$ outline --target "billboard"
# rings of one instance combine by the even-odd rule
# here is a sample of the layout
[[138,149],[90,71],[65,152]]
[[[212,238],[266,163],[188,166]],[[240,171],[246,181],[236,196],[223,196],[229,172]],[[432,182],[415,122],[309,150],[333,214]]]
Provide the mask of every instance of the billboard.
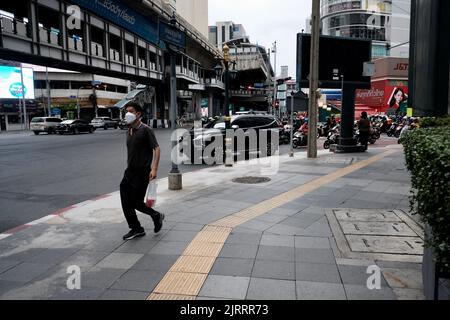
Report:
[[22,89],[21,68],[14,66],[0,66],[0,99],[18,99],[23,97],[23,91],[25,92],[25,99],[35,99],[34,88],[33,68],[23,68],[23,77],[24,91]]
[[[319,53],[319,87],[326,88],[338,89],[342,87],[342,82],[341,75],[343,75],[345,83],[360,89],[369,89],[371,84],[371,77],[364,76],[364,63],[372,61],[372,41],[366,40],[340,37],[320,36]],[[297,34],[297,80],[300,88],[304,88],[309,87],[310,59],[311,39],[311,34]]]

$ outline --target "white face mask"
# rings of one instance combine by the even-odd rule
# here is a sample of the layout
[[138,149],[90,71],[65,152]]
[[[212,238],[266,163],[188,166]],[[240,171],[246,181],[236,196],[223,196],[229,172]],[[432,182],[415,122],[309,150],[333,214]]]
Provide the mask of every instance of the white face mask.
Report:
[[137,118],[135,114],[128,112],[125,116],[125,120],[128,125],[129,125],[136,121]]

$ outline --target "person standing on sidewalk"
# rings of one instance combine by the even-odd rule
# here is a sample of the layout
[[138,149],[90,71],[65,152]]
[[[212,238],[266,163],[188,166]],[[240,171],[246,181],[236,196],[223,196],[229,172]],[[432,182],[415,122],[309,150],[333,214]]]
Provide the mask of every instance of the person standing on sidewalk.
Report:
[[123,240],[130,240],[135,238],[142,237],[146,234],[137,217],[136,210],[150,216],[154,223],[154,232],[157,233],[161,230],[164,218],[164,214],[160,213],[145,205],[144,200],[146,192],[149,182],[156,179],[160,158],[160,148],[152,129],[141,122],[142,108],[139,104],[131,103],[127,107],[127,112],[125,119],[128,125],[127,140],[127,167],[124,174],[124,177],[120,185],[120,192],[122,208],[131,232],[123,236]]
[[362,112],[361,117],[361,118],[358,123],[359,134],[360,136],[360,141],[361,145],[365,147],[365,150],[368,150],[368,144],[369,136],[371,129],[371,123],[366,112]]

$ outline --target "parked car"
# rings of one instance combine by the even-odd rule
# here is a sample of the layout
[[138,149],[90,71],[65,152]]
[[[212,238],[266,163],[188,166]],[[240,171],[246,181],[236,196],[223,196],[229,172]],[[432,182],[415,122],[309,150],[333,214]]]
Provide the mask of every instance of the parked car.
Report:
[[[247,140],[243,149],[237,149],[241,145],[235,142],[234,145],[235,147],[234,154],[245,154],[246,156],[251,152],[260,152],[263,150],[259,150],[260,144],[260,134],[262,131],[277,130],[279,131],[279,139],[282,140],[284,139],[283,133],[284,129],[283,123],[274,116],[266,115],[243,114],[231,117],[231,129],[235,130],[242,129],[245,133],[250,129],[255,129],[257,141],[256,149],[249,145]],[[225,147],[226,126],[224,118],[218,118],[210,122],[202,129],[200,129],[200,134],[194,129],[190,131],[191,144],[192,146],[190,158],[193,163],[194,161],[194,154],[202,154],[209,144],[218,139],[223,139],[223,146]],[[274,152],[274,147],[276,147],[268,138],[267,145],[267,156],[271,156]],[[219,153],[225,154],[225,149],[221,150],[215,150],[214,154]]]
[[128,125],[126,121],[127,120],[120,120],[119,124],[119,128],[122,130],[124,130],[128,129]]
[[102,128],[105,130],[109,129],[107,128],[112,128],[117,129],[119,126],[118,122],[107,117],[97,117],[99,118],[95,118],[91,121],[91,125],[93,125],[96,129],[98,128]]
[[86,132],[93,133],[95,130],[94,126],[90,124],[83,120],[68,120],[61,122],[61,123],[56,129],[57,133],[61,135],[66,134],[64,133],[78,134],[82,132]]
[[30,126],[30,130],[34,132],[35,135],[39,135],[41,132],[45,132],[49,134],[56,133],[56,128],[62,121],[61,119],[53,117],[34,117],[31,121]]

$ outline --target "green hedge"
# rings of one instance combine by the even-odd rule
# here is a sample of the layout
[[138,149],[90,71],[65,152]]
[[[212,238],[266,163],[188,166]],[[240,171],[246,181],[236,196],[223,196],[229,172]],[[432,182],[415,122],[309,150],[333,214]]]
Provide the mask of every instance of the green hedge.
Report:
[[448,117],[432,118],[423,118],[420,120],[420,124],[421,128],[428,128],[437,127],[450,126],[450,116],[446,116]]
[[441,272],[450,273],[450,126],[445,127],[420,129],[411,131],[404,137],[403,142],[407,167],[412,175],[412,194],[410,198],[412,213],[420,215],[422,221],[430,226],[433,231],[433,236],[431,240],[427,241],[426,245],[432,247],[436,255],[436,260]]

